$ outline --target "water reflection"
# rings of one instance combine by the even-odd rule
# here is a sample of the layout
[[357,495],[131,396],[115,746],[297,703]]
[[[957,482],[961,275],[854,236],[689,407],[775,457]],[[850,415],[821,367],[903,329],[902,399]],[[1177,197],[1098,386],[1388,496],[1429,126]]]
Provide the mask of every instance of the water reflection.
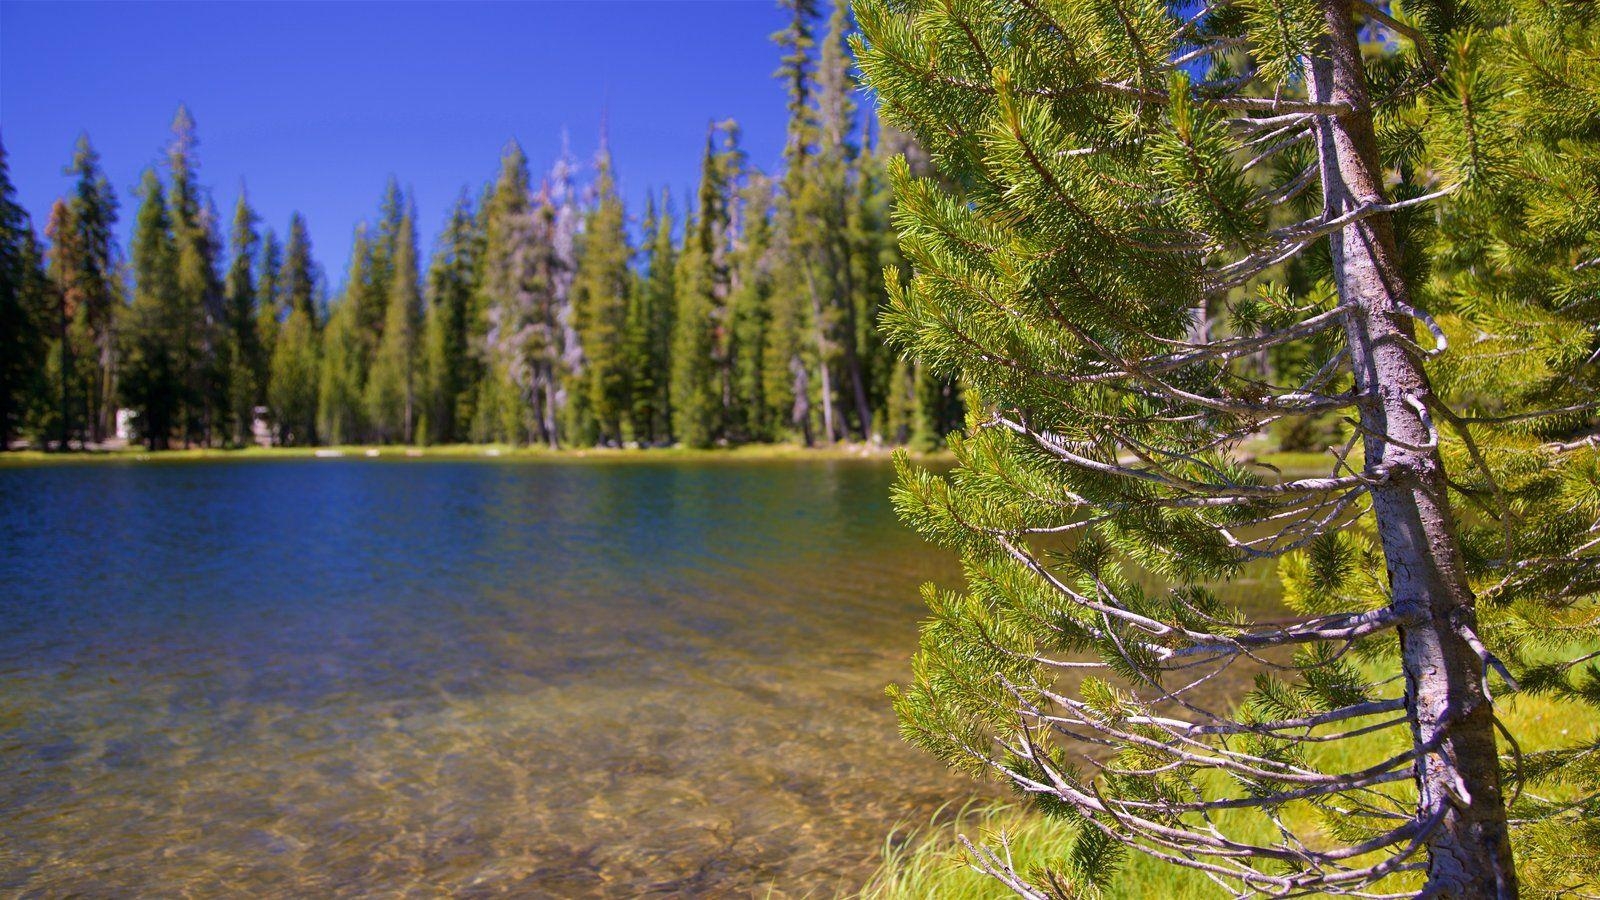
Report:
[[0,892],[56,895],[418,893],[602,896],[712,892],[827,896],[862,879],[882,835],[898,819],[916,820],[969,787],[898,742],[881,686],[904,675],[921,611],[915,584],[955,578],[953,567],[895,524],[886,499],[889,468],[875,463],[571,465],[433,462],[304,461],[239,464],[113,465],[0,471],[0,765]]

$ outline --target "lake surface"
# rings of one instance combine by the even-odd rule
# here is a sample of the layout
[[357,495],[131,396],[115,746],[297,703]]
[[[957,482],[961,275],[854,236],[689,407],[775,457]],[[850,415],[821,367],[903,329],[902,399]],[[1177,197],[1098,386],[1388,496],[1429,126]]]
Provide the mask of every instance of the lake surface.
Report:
[[893,473],[883,462],[590,463],[299,460],[204,463],[116,463],[0,469],[0,895],[35,896],[424,896],[508,893],[525,896],[832,896],[863,881],[887,832],[899,821],[924,822],[943,801],[972,793],[972,785],[900,742],[882,687],[909,674],[923,580],[956,583],[956,565],[896,523],[886,495]]

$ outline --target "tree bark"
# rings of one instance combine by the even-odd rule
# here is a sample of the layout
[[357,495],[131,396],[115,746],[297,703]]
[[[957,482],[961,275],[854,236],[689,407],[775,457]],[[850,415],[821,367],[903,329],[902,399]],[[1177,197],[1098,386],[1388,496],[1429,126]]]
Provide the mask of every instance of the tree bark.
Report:
[[[1353,306],[1345,322],[1365,447],[1365,474],[1373,480],[1372,501],[1388,571],[1392,604],[1415,622],[1400,631],[1407,705],[1416,747],[1429,749],[1416,766],[1420,819],[1438,819],[1428,838],[1427,896],[1442,898],[1515,898],[1518,890],[1500,781],[1493,709],[1485,691],[1485,660],[1476,652],[1474,598],[1467,580],[1434,429],[1424,411],[1432,393],[1414,343],[1405,284],[1391,220],[1386,212],[1358,219],[1330,237],[1332,266],[1341,300]],[[1350,112],[1315,120],[1326,217],[1335,218],[1368,203],[1385,203],[1375,134],[1351,0],[1320,0],[1327,28],[1322,48],[1309,63],[1312,100],[1347,106]]]
[[824,324],[824,312],[811,267],[807,262],[805,270],[813,317],[813,325],[818,352],[818,359],[821,397],[823,408],[823,429],[825,441],[830,444],[838,440],[834,424],[832,389],[829,356],[829,345]]

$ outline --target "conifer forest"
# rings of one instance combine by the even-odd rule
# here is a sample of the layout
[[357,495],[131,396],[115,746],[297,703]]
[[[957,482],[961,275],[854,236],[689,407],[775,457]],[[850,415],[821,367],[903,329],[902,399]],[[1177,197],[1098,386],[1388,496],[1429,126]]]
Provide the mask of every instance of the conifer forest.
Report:
[[[889,215],[888,160],[916,149],[862,106],[845,42],[851,19],[842,4],[825,17],[815,0],[796,0],[778,44],[790,118],[782,168],[769,174],[748,164],[735,120],[709,123],[694,196],[652,195],[642,210],[625,208],[616,191],[616,166],[604,139],[594,160],[576,160],[564,148],[549,172],[535,172],[515,140],[504,148],[492,181],[463,187],[434,248],[418,247],[416,212],[395,176],[358,232],[348,264],[317,259],[310,226],[298,213],[285,223],[263,223],[243,190],[225,212],[194,162],[201,129],[184,107],[174,116],[166,158],[148,169],[134,196],[118,198],[86,133],[71,157],[75,188],[55,203],[41,229],[17,205],[8,179],[0,185],[6,279],[0,445],[60,449],[100,446],[117,431],[117,409],[129,411],[124,430],[151,449],[252,445],[496,443],[547,447],[721,445],[790,441],[810,446],[844,441],[935,448],[962,417],[959,386],[891,353],[875,328],[885,299],[884,271],[903,269]],[[129,248],[117,247],[111,228],[121,214],[135,222]]]

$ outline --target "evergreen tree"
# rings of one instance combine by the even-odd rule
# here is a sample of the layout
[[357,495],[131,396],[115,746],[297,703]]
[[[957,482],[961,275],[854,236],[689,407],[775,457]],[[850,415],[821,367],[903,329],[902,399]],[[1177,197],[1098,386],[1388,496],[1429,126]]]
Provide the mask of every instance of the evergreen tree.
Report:
[[567,135],[563,131],[560,152],[548,177],[548,189],[540,206],[540,275],[549,305],[550,334],[546,338],[542,324],[537,341],[539,357],[553,356],[553,369],[547,382],[541,374],[539,380],[547,385],[545,401],[534,400],[547,424],[552,448],[557,445],[557,424],[564,432],[565,440],[576,443],[593,443],[593,422],[586,391],[571,392],[565,386],[582,383],[585,355],[575,313],[573,290],[577,277],[579,240],[583,219],[575,177],[578,168],[571,155]]
[[597,160],[596,203],[589,213],[582,238],[579,265],[572,287],[573,307],[586,364],[580,388],[586,392],[589,411],[597,428],[599,442],[620,444],[624,438],[622,425],[631,409],[627,339],[633,276],[630,266],[632,251],[627,239],[624,207],[616,192],[610,153],[603,136]]
[[786,85],[788,118],[784,159],[784,173],[777,214],[779,256],[782,264],[775,277],[771,327],[765,354],[764,389],[772,419],[800,435],[807,447],[815,440],[812,421],[813,369],[820,369],[826,423],[832,429],[832,389],[830,371],[817,365],[820,341],[815,339],[812,283],[808,283],[808,242],[796,201],[805,189],[812,153],[820,131],[812,103],[814,27],[818,12],[816,0],[784,0],[783,6],[791,15],[786,29],[772,36],[784,53],[777,75]]
[[387,274],[389,301],[381,339],[366,388],[367,413],[378,442],[413,442],[418,404],[417,352],[422,313],[417,262],[414,211],[408,207],[402,216]]
[[184,365],[184,348],[177,343],[183,332],[188,311],[181,293],[178,268],[179,253],[173,239],[165,192],[155,172],[147,170],[140,187],[140,203],[132,247],[132,260],[135,288],[125,336],[124,369],[119,385],[123,401],[135,414],[135,427],[149,449],[166,449],[174,430],[183,427],[182,414],[189,391]]
[[[978,848],[973,861],[1024,896],[1094,896],[1129,845],[1170,863],[1198,868],[1240,894],[1477,897],[1569,896],[1592,884],[1597,750],[1591,738],[1539,748],[1518,741],[1497,714],[1518,690],[1545,694],[1580,717],[1595,715],[1593,657],[1600,583],[1600,478],[1595,359],[1600,236],[1592,194],[1600,161],[1600,18],[1589,5],[1510,0],[1394,6],[1338,0],[1160,3],[860,0],[860,65],[896,124],[913,132],[962,192],[894,166],[898,229],[915,278],[891,289],[888,334],[924,365],[971,386],[967,436],[951,441],[959,466],[945,477],[903,466],[897,506],[923,533],[963,554],[966,593],[925,592],[933,609],[911,683],[895,694],[904,734],[953,764],[1005,779],[1041,813],[1072,822],[1077,844],[1058,866],[1019,871],[1004,852]],[[1269,426],[1334,414],[1350,423],[1325,474],[1299,478],[1241,458],[1239,444]],[[1293,618],[1259,621],[1228,599],[1249,564],[1276,565]],[[1191,690],[1236,663],[1259,665],[1254,692],[1223,709]],[[1256,355],[1297,344],[1304,366],[1264,373]],[[1088,766],[1072,764],[1080,740],[1105,748]]]
[[71,296],[70,305],[76,309],[73,326],[77,371],[72,374],[82,392],[89,439],[99,444],[115,429],[115,313],[121,301],[116,273],[116,254],[113,231],[117,216],[117,200],[87,135],[81,135],[67,173],[77,179],[68,207],[71,234],[57,237],[60,289]]
[[42,376],[47,348],[47,330],[49,326],[49,289],[42,267],[42,257],[28,215],[16,201],[5,148],[0,144],[0,453],[8,450],[28,420],[30,411],[48,389]]
[[739,170],[742,157],[737,146],[737,126],[730,122],[713,124],[708,133],[703,162],[697,214],[685,228],[685,238],[675,277],[678,308],[675,314],[671,384],[674,433],[690,447],[708,447],[721,435],[727,376],[726,300],[728,291],[727,240],[729,225],[729,193]]
[[535,432],[543,442],[557,441],[555,431],[554,386],[560,379],[560,352],[547,272],[549,253],[549,212],[533,203],[526,157],[518,143],[512,142],[503,154],[500,174],[484,206],[474,331],[482,342],[478,350],[484,365],[470,429],[474,440],[525,443]]
[[256,228],[259,218],[249,206],[246,195],[242,191],[236,206],[230,239],[231,261],[224,285],[226,318],[225,322],[230,346],[228,357],[231,365],[227,376],[234,444],[250,443],[256,404],[264,396],[269,363],[258,329],[261,320],[254,263],[260,241]]
[[314,327],[319,323],[318,311],[314,302],[318,272],[312,257],[312,251],[308,228],[304,218],[298,213],[293,213],[291,218],[281,277],[280,302],[289,312],[302,311]]
[[[805,252],[807,290],[811,294],[823,363],[836,352],[860,438],[865,441],[871,438],[873,414],[868,389],[870,376],[864,354],[872,320],[865,319],[868,291],[854,280],[860,273],[855,261],[865,249],[855,165],[859,150],[853,138],[855,110],[851,97],[854,87],[845,42],[850,24],[848,5],[842,0],[835,1],[819,56],[817,101],[820,144],[812,160],[815,169],[807,185],[809,191],[796,200],[802,216],[810,216],[809,241],[802,241],[801,247],[815,246],[816,252]],[[822,263],[815,272],[810,266],[814,259]]]
[[320,390],[320,338],[312,316],[304,310],[296,308],[291,311],[282,325],[273,352],[268,397],[268,403],[276,429],[277,443],[287,446],[307,446],[317,442],[318,435],[316,427]]
[[670,442],[672,438],[671,395],[671,367],[676,299],[675,272],[677,263],[670,195],[663,190],[659,211],[652,200],[648,205],[643,230],[645,248],[648,254],[643,275],[635,289],[635,349],[632,355],[634,437],[642,444]]
[[426,439],[435,443],[452,443],[466,437],[464,413],[476,391],[475,377],[477,369],[469,353],[469,320],[475,289],[478,238],[469,195],[464,191],[452,210],[428,274],[428,306],[424,338],[426,383],[424,415],[427,421]]
[[365,345],[360,319],[366,307],[365,299],[372,291],[372,247],[364,227],[357,230],[342,296],[332,307],[321,341],[320,369],[318,379],[317,432],[321,439],[331,444],[347,444],[364,440],[369,430],[364,401],[365,375],[363,360]]
[[360,296],[362,306],[357,320],[366,348],[366,368],[371,369],[372,360],[382,342],[391,299],[393,282],[399,276],[398,257],[406,226],[405,216],[409,206],[396,177],[390,176],[386,184],[375,233],[371,237],[369,271],[370,289]]
[[750,178],[743,195],[741,240],[736,250],[736,268],[729,304],[731,328],[731,387],[732,401],[729,414],[729,434],[737,440],[770,441],[775,437],[765,390],[766,354],[768,350],[772,292],[773,240],[771,219],[773,184],[766,176],[755,175]]
[[280,443],[287,445],[316,444],[321,362],[320,321],[315,301],[317,276],[307,224],[298,212],[291,217],[282,270],[278,282],[278,302],[286,312],[273,347],[267,398]]
[[262,366],[256,386],[257,392],[254,403],[267,404],[272,358],[274,354],[277,338],[286,315],[282,295],[283,265],[283,249],[274,231],[269,227],[260,239],[259,265],[253,292],[256,302],[256,332]]
[[45,231],[51,246],[48,263],[50,336],[45,379],[53,388],[53,406],[50,410],[47,430],[55,434],[57,451],[67,451],[75,438],[81,442],[85,437],[82,427],[87,407],[81,360],[84,348],[82,296],[73,283],[73,260],[82,255],[78,242],[79,237],[68,202],[59,198],[51,208]]
[[167,214],[176,252],[177,292],[182,311],[177,331],[176,359],[185,387],[180,415],[184,444],[197,439],[209,446],[214,436],[225,435],[229,409],[227,379],[229,368],[221,285],[216,266],[218,242],[213,232],[214,218],[195,176],[197,168],[195,122],[185,106],[180,105],[172,124],[173,137],[167,153],[171,184],[166,196],[170,207]]

